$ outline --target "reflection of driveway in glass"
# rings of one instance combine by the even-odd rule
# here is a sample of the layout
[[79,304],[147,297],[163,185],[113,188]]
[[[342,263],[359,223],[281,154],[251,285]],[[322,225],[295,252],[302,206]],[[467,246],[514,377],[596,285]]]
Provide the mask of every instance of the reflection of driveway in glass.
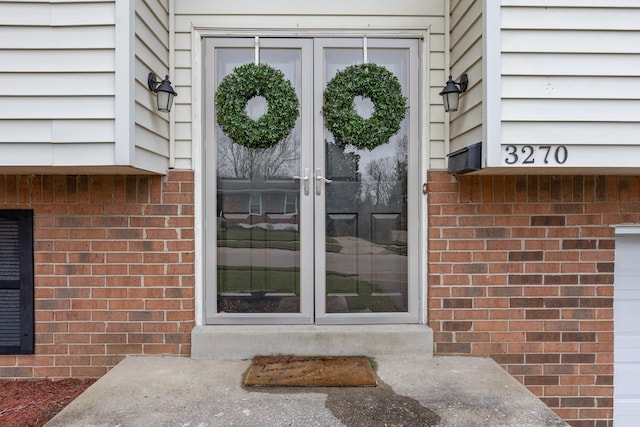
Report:
[[332,237],[343,247],[340,251],[341,254],[388,254],[392,253],[382,246],[374,243],[370,241],[353,236],[344,236],[342,237]]
[[[343,247],[343,252],[339,253],[327,252],[326,256],[327,270],[346,275],[357,275],[362,280],[391,283],[407,283],[407,256],[395,254],[380,247],[384,253],[372,253],[373,249],[368,252],[343,253],[348,246]],[[246,266],[250,264],[255,267],[282,268],[299,267],[299,251],[266,248],[262,249],[220,247],[217,251],[220,255],[217,262],[221,265],[232,266]],[[352,245],[352,248],[360,248],[379,246],[362,239],[363,245]],[[343,236],[335,239],[344,239]]]

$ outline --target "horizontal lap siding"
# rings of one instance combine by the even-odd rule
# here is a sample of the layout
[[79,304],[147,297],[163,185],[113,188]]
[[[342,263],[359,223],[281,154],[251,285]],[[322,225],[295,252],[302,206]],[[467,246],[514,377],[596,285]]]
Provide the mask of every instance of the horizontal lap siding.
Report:
[[[113,163],[115,86],[114,82],[115,60],[115,26],[114,3],[108,1],[90,2],[7,2],[0,4],[0,82],[5,89],[0,96],[0,145],[2,153],[2,165],[15,165],[60,166],[72,164],[95,164],[96,157],[81,157],[87,153],[100,153],[100,164],[107,158],[108,163]],[[78,150],[68,147],[83,144],[84,148]]]
[[[640,129],[640,85],[637,81],[637,70],[640,66],[640,9],[636,2],[566,1],[549,3],[532,1],[504,1],[501,9],[502,29],[501,35],[502,67],[502,116],[503,144],[547,143],[580,146],[591,145],[603,147],[614,145],[632,146],[638,144],[636,135]],[[621,156],[625,156],[625,149],[621,149]]]
[[[169,156],[169,114],[157,112],[156,97],[148,88],[147,81],[148,74],[153,71],[161,81],[169,72],[169,13],[167,0],[151,0],[147,1],[137,0],[135,11],[135,61],[134,68],[135,80],[134,97],[136,101],[135,108],[135,158],[137,164],[154,165],[157,170],[167,169]],[[171,81],[175,83],[175,76],[170,76]]]
[[308,2],[281,0],[267,2],[258,0],[239,2],[205,2],[193,0],[175,1],[176,13],[175,19],[176,37],[176,89],[180,96],[176,98],[175,116],[176,120],[176,168],[192,168],[192,117],[194,113],[192,108],[193,96],[201,97],[203,93],[192,89],[192,27],[217,29],[221,31],[254,29],[269,30],[299,31],[299,35],[313,34],[313,30],[332,31],[339,34],[341,30],[364,28],[395,30],[401,33],[403,28],[429,30],[427,63],[430,69],[422,73],[429,86],[423,90],[428,95],[428,110],[429,124],[425,129],[424,141],[429,140],[430,166],[441,169],[446,167],[444,139],[444,117],[441,98],[438,94],[445,80],[444,71],[444,2],[436,2],[415,0],[389,1],[376,0],[365,3],[358,1],[332,0],[320,2]]
[[469,78],[469,86],[467,92],[460,96],[459,111],[451,113],[451,144],[450,151],[455,151],[475,143],[482,142],[482,124],[483,94],[482,45],[483,29],[482,8],[483,2],[476,0],[453,0],[451,4],[451,73],[454,80],[458,82],[462,73],[467,73]]

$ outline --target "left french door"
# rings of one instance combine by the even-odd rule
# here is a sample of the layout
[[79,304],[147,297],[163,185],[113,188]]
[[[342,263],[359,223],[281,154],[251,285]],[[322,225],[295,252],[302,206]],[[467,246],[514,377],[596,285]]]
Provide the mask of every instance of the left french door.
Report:
[[[312,40],[283,38],[214,38],[205,40],[206,56],[206,144],[205,148],[206,198],[206,271],[207,283],[205,293],[207,323],[311,323],[313,318],[313,262],[313,234],[313,199],[309,196],[311,183],[309,167],[313,157],[312,76]],[[282,72],[294,88],[299,101],[299,115],[290,134],[273,147],[264,149],[249,148],[235,142],[215,123],[214,93],[222,80],[237,67],[256,61],[256,48],[259,63],[268,65]],[[266,112],[267,101],[258,95],[246,103],[247,116],[257,119]]]

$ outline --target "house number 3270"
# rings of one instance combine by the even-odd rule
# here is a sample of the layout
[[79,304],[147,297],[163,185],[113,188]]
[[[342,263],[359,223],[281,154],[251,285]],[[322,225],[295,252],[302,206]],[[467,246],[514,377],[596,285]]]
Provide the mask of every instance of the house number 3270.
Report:
[[507,145],[503,147],[506,155],[504,159],[505,163],[511,165],[517,164],[528,165],[564,164],[568,158],[568,150],[566,146],[562,145],[555,146],[547,145],[534,146],[530,145],[519,146],[515,145]]

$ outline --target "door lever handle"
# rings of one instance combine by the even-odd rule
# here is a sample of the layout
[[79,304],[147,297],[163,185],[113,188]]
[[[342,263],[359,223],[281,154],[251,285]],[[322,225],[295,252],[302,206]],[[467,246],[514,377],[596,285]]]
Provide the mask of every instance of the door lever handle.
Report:
[[304,176],[299,176],[295,175],[291,177],[294,179],[299,180],[303,182],[304,186],[304,193],[305,195],[309,195],[309,179],[308,168],[304,168]]
[[316,178],[315,176],[316,182],[316,186],[315,184],[316,191],[316,195],[321,195],[321,190],[322,186],[320,183],[328,184],[333,182],[333,180],[327,178],[319,174],[321,173],[320,168],[316,169]]

